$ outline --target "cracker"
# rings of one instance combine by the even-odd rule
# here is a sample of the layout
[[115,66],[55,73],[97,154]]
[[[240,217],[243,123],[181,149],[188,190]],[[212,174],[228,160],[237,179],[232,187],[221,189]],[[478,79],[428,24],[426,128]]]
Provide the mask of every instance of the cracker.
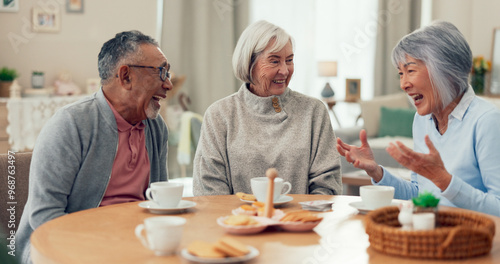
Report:
[[289,212],[283,217],[279,220],[282,222],[314,222],[322,220],[323,219],[317,216],[317,215],[305,210],[298,210],[300,211],[295,211]]
[[217,241],[214,245],[215,248],[219,251],[230,257],[240,257],[246,255],[246,253],[244,253],[236,249],[229,245],[225,244],[220,241]]
[[188,252],[193,255],[200,257],[207,258],[223,258],[227,256],[222,252],[216,249],[216,247],[211,243],[203,241],[197,240],[189,244],[187,248]]
[[226,236],[219,239],[217,244],[220,244],[230,248],[231,250],[240,256],[246,255],[246,254],[250,253],[250,251],[248,247],[246,245],[231,237]]

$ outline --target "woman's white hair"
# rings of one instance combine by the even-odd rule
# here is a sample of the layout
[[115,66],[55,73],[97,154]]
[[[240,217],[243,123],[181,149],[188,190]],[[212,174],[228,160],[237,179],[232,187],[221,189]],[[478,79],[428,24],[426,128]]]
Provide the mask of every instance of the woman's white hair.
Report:
[[245,83],[253,83],[252,72],[258,58],[262,53],[271,41],[274,41],[272,46],[270,48],[270,52],[277,52],[284,48],[286,44],[291,43],[293,50],[294,44],[294,40],[285,30],[273,24],[263,20],[260,20],[250,25],[244,30],[239,39],[234,51],[232,60],[233,70],[236,77]]
[[472,53],[468,44],[464,37],[454,25],[448,22],[435,22],[430,25],[413,32],[401,39],[392,51],[392,62],[396,68],[401,64],[407,63],[407,56],[423,61],[428,70],[430,80],[436,97],[441,99],[441,103],[443,108],[467,90],[469,85],[468,77],[472,67]]

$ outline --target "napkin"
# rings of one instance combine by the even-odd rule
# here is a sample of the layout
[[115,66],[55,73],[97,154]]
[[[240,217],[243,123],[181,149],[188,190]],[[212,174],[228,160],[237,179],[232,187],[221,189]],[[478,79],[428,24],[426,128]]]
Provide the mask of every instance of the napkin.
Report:
[[330,200],[314,200],[316,201],[299,202],[304,210],[317,211],[328,211],[332,209],[332,205],[334,202]]

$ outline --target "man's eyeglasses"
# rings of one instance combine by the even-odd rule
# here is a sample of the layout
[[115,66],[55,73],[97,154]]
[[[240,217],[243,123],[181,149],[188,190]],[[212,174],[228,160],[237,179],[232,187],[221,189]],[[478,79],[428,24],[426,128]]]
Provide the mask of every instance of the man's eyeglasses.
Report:
[[140,65],[128,65],[126,66],[132,67],[145,68],[158,69],[159,71],[159,76],[160,78],[163,82],[166,81],[167,77],[170,81],[171,76],[168,68],[164,67],[145,66]]

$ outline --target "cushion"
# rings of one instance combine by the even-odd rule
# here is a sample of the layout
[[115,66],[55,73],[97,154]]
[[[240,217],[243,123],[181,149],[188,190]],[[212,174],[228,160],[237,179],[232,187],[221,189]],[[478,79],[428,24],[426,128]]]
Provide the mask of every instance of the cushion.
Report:
[[412,137],[412,129],[413,119],[416,111],[414,109],[406,108],[389,108],[382,106],[380,110],[381,114],[379,132],[378,137],[393,136]]
[[360,102],[361,116],[364,122],[364,128],[366,131],[368,137],[375,137],[379,134],[380,112],[380,108],[383,106],[387,107],[400,108],[410,108],[411,105],[406,94],[403,92],[399,93],[375,97],[371,100],[363,101]]

